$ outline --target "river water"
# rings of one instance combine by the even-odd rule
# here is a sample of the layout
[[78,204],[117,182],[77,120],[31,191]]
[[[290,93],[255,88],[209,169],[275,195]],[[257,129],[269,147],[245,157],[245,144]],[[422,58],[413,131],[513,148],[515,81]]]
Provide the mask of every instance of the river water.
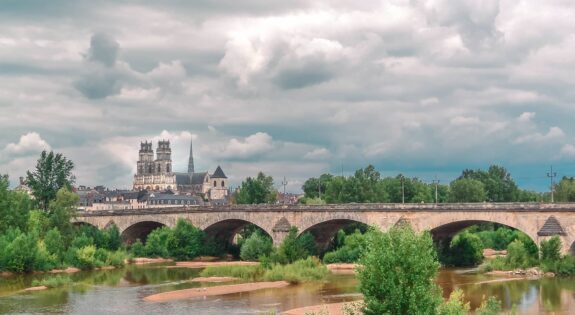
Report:
[[[358,282],[353,275],[337,274],[331,275],[326,282],[290,286],[286,288],[265,290],[222,296],[161,303],[150,303],[143,300],[145,296],[161,292],[194,287],[217,285],[193,283],[188,280],[198,276],[200,270],[153,265],[135,266],[131,265],[121,269],[77,273],[69,276],[74,280],[74,284],[67,287],[34,292],[21,292],[23,288],[30,287],[33,279],[40,279],[50,275],[31,275],[0,278],[0,314],[193,314],[209,315],[234,314],[271,314],[294,308],[325,303],[333,303],[360,299],[357,289]],[[505,308],[509,309],[515,304],[519,314],[575,314],[575,279],[551,278],[536,280],[520,280],[504,281],[500,278],[473,274],[461,269],[441,270],[437,280],[447,297],[454,288],[462,288],[473,309],[478,306],[484,296],[495,296],[502,301]]]

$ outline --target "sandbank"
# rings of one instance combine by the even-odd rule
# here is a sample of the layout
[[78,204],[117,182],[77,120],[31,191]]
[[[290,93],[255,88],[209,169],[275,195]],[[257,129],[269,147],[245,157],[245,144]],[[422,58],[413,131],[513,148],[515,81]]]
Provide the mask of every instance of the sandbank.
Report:
[[161,293],[148,296],[144,298],[145,301],[152,302],[161,302],[174,300],[187,299],[201,297],[221,295],[253,291],[263,289],[280,288],[288,286],[290,284],[285,281],[278,281],[274,282],[261,282],[230,285],[218,286],[202,288],[194,288]]

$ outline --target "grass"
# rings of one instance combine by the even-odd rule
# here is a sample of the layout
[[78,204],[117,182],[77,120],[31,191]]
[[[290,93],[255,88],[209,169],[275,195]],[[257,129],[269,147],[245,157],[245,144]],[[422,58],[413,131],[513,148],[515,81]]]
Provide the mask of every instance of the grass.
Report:
[[65,275],[59,275],[52,277],[40,280],[41,281],[35,280],[32,282],[32,286],[45,286],[49,288],[54,288],[64,286],[69,284],[73,282],[71,278],[69,276]]
[[291,283],[298,283],[322,280],[329,274],[329,270],[317,258],[309,257],[309,258],[297,261],[291,264],[286,265],[274,264],[268,269],[261,266],[218,266],[208,267],[203,270],[200,275],[204,277],[221,276],[236,277],[248,281],[287,281]]

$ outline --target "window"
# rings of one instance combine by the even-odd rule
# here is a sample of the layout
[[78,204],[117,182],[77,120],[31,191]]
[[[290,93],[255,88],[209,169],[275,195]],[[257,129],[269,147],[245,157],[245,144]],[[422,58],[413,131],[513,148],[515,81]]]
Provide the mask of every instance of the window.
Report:
[[157,172],[160,173],[161,171],[161,166],[159,163],[157,166]]
[[170,165],[168,164],[166,168],[166,172],[168,172],[169,174],[170,170]]
[[217,184],[215,180],[213,186],[216,187],[217,187]]
[[223,179],[221,182],[221,187],[224,187],[225,185]]

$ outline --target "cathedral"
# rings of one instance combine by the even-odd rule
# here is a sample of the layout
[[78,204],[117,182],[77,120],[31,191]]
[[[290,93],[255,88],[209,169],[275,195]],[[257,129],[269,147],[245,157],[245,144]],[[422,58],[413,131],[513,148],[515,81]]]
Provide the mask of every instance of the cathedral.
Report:
[[216,200],[226,199],[228,195],[228,179],[219,165],[212,175],[207,172],[195,172],[194,166],[192,142],[190,145],[190,153],[187,173],[177,172],[173,172],[172,166],[170,141],[159,141],[157,146],[155,158],[151,142],[146,141],[141,144],[139,152],[139,159],[137,163],[137,172],[134,178],[133,190],[162,191],[171,191],[177,194],[203,195],[205,199]]

